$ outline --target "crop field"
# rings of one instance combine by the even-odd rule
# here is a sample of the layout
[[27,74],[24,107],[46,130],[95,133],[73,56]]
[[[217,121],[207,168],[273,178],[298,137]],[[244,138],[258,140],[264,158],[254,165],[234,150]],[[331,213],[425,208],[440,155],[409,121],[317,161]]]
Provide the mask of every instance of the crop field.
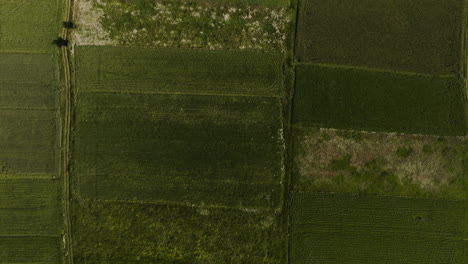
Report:
[[0,3],[0,34],[1,38],[0,45],[0,52],[35,52],[52,52],[54,48],[52,42],[58,35],[58,31],[61,26],[61,16],[64,3],[64,0],[2,0]]
[[61,249],[63,246],[61,241],[61,237],[31,236],[9,237],[0,237],[0,259],[1,263],[28,264],[36,263],[40,264],[45,263],[49,264],[62,263],[63,255]]
[[56,57],[48,54],[0,54],[0,100],[0,146],[1,150],[0,155],[0,175],[25,174],[30,174],[30,177],[49,175],[50,179],[58,174],[58,137],[59,125],[57,115],[58,82]]
[[314,263],[328,264],[403,263],[461,263],[465,263],[465,241],[463,240],[465,231],[464,202],[394,197],[351,196],[327,194],[295,193],[292,200],[291,264]]
[[75,263],[110,263],[182,263],[207,264],[230,263],[234,264],[249,263],[262,263],[281,264],[285,263],[285,233],[280,224],[281,220],[278,215],[268,212],[246,212],[228,209],[211,209],[193,207],[100,201],[83,199],[75,204],[73,212],[74,223]]
[[454,200],[463,200],[466,196],[466,191],[464,187],[464,180],[468,175],[468,141],[464,138],[377,133],[303,127],[294,127],[293,153],[294,165],[292,189],[302,191],[321,191],[347,193],[359,193],[413,197],[421,197],[440,198]]
[[[212,55],[201,52],[180,52],[181,62],[174,62],[175,67],[170,67],[165,60],[158,61],[156,67],[164,68],[167,76],[159,72],[136,88],[130,82],[135,79],[136,65],[147,64],[142,58],[135,56],[133,60],[128,56],[126,61],[114,59],[117,55],[100,57],[103,65],[111,65],[108,76],[114,76],[112,68],[129,69],[116,79],[101,77],[107,70],[100,70],[102,66],[96,67],[89,55],[77,60],[77,96],[74,141],[74,171],[79,181],[80,193],[88,197],[117,200],[163,201],[227,206],[278,207],[281,192],[282,166],[281,104],[278,95],[281,84],[275,74],[279,72],[278,64],[246,63],[232,58],[233,66],[229,67],[228,57],[216,52]],[[156,64],[154,57],[166,57],[177,53],[169,50],[167,55],[158,50],[147,56],[150,66]],[[204,63],[189,63],[205,58],[218,60],[219,67]],[[192,68],[201,75],[198,79],[187,73],[187,67]],[[87,52],[100,53],[94,48],[84,48],[82,53],[77,49],[77,55]],[[115,80],[122,80],[120,86],[112,89]],[[243,94],[239,96],[227,96],[222,93]],[[119,53],[123,52],[121,48],[109,48]],[[252,74],[240,76],[250,70],[259,75]],[[224,80],[210,71],[226,76]],[[107,54],[106,48],[101,48],[101,54]],[[136,49],[128,49],[130,55]],[[150,54],[152,50],[142,49]],[[265,61],[271,61],[267,54]],[[161,89],[157,83],[164,83]],[[220,57],[226,59],[221,64]],[[270,59],[278,63],[280,59]],[[97,85],[101,90],[93,90]],[[253,58],[260,55],[252,53]],[[171,91],[179,94],[167,94]]]
[[299,61],[326,64],[335,64],[387,69],[441,75],[461,72],[462,62],[462,32],[464,8],[464,0],[419,0],[415,1],[397,0],[331,0],[327,1],[319,0],[301,0],[298,24],[297,28],[296,55]]
[[281,96],[283,83],[282,68],[282,56],[276,53],[242,52],[210,51],[197,51],[185,49],[156,49],[113,47],[85,46],[76,48],[78,89],[82,92],[107,92],[160,93],[181,93],[215,95],[236,95],[276,97]]
[[307,65],[296,66],[296,86],[293,107],[293,123],[308,126],[313,126],[378,131],[401,132],[440,135],[465,135],[467,130],[466,104],[463,82],[456,77],[431,77],[344,68],[337,68]]
[[61,263],[62,255],[62,226],[61,197],[62,195],[60,187],[62,182],[56,180],[30,179],[32,180],[2,179],[0,183],[0,263]]
[[24,236],[28,235],[59,236],[62,229],[61,226],[62,221],[61,216],[61,198],[60,181],[56,180],[30,179],[26,180],[22,179],[2,179],[0,186],[0,236],[12,236],[19,235]]
[[[290,18],[290,14],[286,8],[289,0],[234,0],[225,2],[221,0],[209,1],[203,1],[159,0],[155,1],[139,0],[130,1],[122,0],[77,0],[75,4],[75,11],[74,16],[78,26],[77,31],[73,33],[75,42],[80,45],[112,45],[187,48],[198,48],[214,50],[224,50],[228,49],[237,50],[242,49],[286,52],[286,42]],[[247,5],[249,1],[256,1],[258,5]]]

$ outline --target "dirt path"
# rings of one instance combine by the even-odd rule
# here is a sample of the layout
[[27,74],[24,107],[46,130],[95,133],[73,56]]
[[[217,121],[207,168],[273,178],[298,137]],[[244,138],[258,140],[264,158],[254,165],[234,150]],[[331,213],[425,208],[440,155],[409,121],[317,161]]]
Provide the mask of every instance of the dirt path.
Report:
[[[64,106],[65,108],[64,115],[63,154],[63,162],[62,166],[64,178],[64,206],[65,228],[65,237],[66,259],[68,259],[68,263],[73,264],[73,254],[72,239],[71,226],[70,203],[70,175],[69,166],[71,155],[70,149],[71,133],[70,135],[71,127],[71,113],[72,107],[71,84],[71,75],[69,57],[69,51],[67,45],[61,48],[64,77],[64,85],[65,89],[64,96]],[[66,8],[64,17],[64,21],[71,21],[71,9],[72,5],[71,0],[66,0]],[[68,29],[63,26],[61,34],[61,39],[68,39]]]

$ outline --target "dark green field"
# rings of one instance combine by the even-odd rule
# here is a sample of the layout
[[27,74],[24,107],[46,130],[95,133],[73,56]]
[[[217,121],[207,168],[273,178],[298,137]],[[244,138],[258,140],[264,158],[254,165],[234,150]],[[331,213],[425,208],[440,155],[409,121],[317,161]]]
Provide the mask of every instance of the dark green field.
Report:
[[2,0],[0,3],[0,52],[42,52],[52,52],[54,48],[52,44],[52,40],[57,38],[62,19],[61,17],[64,4],[64,0]]
[[282,54],[253,52],[239,52],[191,50],[185,49],[157,49],[114,47],[86,47],[76,47],[78,88],[80,92],[123,92],[146,93],[180,93],[218,95],[239,95],[277,97],[282,95],[283,76],[282,71]]
[[63,254],[62,250],[63,246],[61,237],[36,236],[2,237],[0,235],[0,263],[10,264],[15,264],[19,263],[24,264],[49,264],[63,263]]
[[63,227],[61,198],[62,196],[61,187],[61,181],[55,180],[33,179],[35,180],[1,179],[0,186],[0,263],[62,263],[62,239]]
[[142,204],[136,203],[101,202],[84,199],[74,205],[74,231],[75,263],[100,264],[148,263],[178,263],[207,264],[230,263],[234,264],[247,263],[260,263],[283,264],[286,260],[285,233],[281,226],[281,217],[271,212],[245,212],[237,210]]
[[462,72],[462,32],[464,9],[464,0],[415,0],[411,1],[401,0],[301,0],[298,25],[297,29],[296,56],[300,62],[347,65],[389,69],[397,71],[406,71],[430,74],[447,74]]
[[465,98],[463,82],[456,77],[431,77],[342,68],[336,68],[307,65],[301,65],[296,67],[296,85],[293,106],[293,123],[307,126],[311,126],[378,131],[414,133],[441,135],[465,135],[467,130]]
[[[278,64],[266,64],[258,60],[247,63],[234,57],[230,60],[221,53],[185,52],[164,51],[141,49],[139,54],[149,53],[145,61],[141,56],[121,58],[118,63],[111,63],[124,50],[113,48],[103,48],[102,54],[112,53],[110,57],[100,56],[103,65],[114,65],[110,68],[125,70],[117,80],[123,79],[119,87],[113,88],[114,81],[98,77],[106,70],[95,69],[89,56],[83,56],[84,62],[79,59],[77,63],[77,88],[76,115],[74,139],[74,172],[78,180],[79,193],[88,197],[115,200],[134,200],[158,202],[173,202],[222,206],[275,207],[280,204],[282,171],[281,105],[278,96],[280,83],[275,82],[275,73],[279,73]],[[160,88],[157,81],[148,80],[136,90],[132,90],[137,65],[153,64],[156,59],[151,56],[166,58],[175,54],[184,58],[178,67],[170,67],[167,59],[158,65],[168,76],[156,74],[164,85]],[[193,63],[221,55],[225,59],[212,65],[205,63]],[[183,65],[188,65],[201,74],[199,78],[189,75]],[[262,73],[249,78],[244,76],[249,71]],[[93,91],[93,82],[101,86],[103,91]],[[100,53],[94,48],[86,48],[82,52]],[[243,93],[249,96],[225,96],[226,92],[232,94]],[[224,79],[212,73],[212,68],[224,75]],[[160,94],[161,90],[167,93],[171,91],[180,94]],[[137,49],[128,49],[131,55]],[[251,53],[253,59],[260,54]],[[260,98],[255,94],[269,95]],[[264,61],[271,60],[267,55]],[[245,73],[241,80],[240,72]]]
[[35,180],[2,179],[0,185],[0,237],[7,236],[54,236],[59,237],[62,231],[61,202],[61,182],[57,180],[45,180],[41,179]]
[[308,264],[312,263],[329,264],[403,263],[407,264],[434,263],[448,263],[453,264],[466,263],[464,234],[466,227],[464,212],[464,202],[436,200],[414,199],[394,197],[351,196],[304,193],[296,193],[292,198],[291,264]]

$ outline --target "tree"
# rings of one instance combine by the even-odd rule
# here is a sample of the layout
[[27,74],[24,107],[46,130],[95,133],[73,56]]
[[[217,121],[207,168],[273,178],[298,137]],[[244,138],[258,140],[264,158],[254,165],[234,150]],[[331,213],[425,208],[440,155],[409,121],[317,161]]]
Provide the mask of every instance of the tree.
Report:
[[57,45],[56,46],[60,48],[60,47],[67,46],[68,44],[68,40],[66,40],[60,37],[59,37],[53,41],[53,44]]

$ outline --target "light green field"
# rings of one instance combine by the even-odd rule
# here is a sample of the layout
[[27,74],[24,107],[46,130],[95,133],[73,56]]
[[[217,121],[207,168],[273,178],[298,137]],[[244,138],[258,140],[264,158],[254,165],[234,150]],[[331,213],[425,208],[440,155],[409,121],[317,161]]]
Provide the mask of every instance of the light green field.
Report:
[[351,196],[304,193],[294,193],[292,203],[291,264],[308,264],[312,263],[331,264],[361,264],[390,263],[394,264],[447,263],[460,264],[465,263],[465,243],[463,239],[465,233],[464,202],[437,200],[414,199],[394,197]]
[[286,246],[285,231],[282,227],[280,216],[270,211],[252,212],[245,212],[238,210],[188,207],[180,206],[95,201],[84,199],[75,203],[73,209],[74,229],[74,249],[75,263],[99,264],[154,263],[176,263],[211,264],[228,263],[233,264],[256,263],[282,264],[286,263]]
[[76,47],[78,91],[83,92],[122,92],[145,93],[180,93],[218,95],[236,95],[277,97],[281,96],[283,83],[282,70],[282,55],[273,53],[209,51],[181,49],[159,49],[87,46],[83,47]]
[[52,52],[57,48],[52,45],[52,41],[58,37],[60,27],[62,22],[61,11],[64,7],[64,0],[2,0],[0,3],[0,52]]
[[51,177],[58,175],[58,150],[59,138],[58,134],[60,130],[58,120],[58,68],[55,56],[44,54],[0,54],[0,91],[2,95],[0,99],[0,149],[3,149],[0,153],[0,175],[31,174],[31,178],[39,174],[41,178],[48,173]]
[[464,0],[419,0],[415,1],[399,0],[301,0],[297,30],[296,55],[299,61],[328,64],[348,65],[432,74],[453,74],[462,72],[462,38],[463,16],[467,16],[464,7]]
[[[218,206],[275,207],[280,204],[282,171],[281,105],[279,97],[281,83],[279,57],[261,53],[216,53],[124,48],[98,48],[84,47],[78,49],[77,74],[77,91],[75,130],[73,142],[73,170],[78,180],[78,186],[82,195],[102,199],[205,204]],[[140,73],[137,68],[148,64],[149,73]],[[242,94],[242,96],[226,96],[225,94]],[[140,74],[144,80],[138,82]],[[174,62],[168,61],[171,55]]]

